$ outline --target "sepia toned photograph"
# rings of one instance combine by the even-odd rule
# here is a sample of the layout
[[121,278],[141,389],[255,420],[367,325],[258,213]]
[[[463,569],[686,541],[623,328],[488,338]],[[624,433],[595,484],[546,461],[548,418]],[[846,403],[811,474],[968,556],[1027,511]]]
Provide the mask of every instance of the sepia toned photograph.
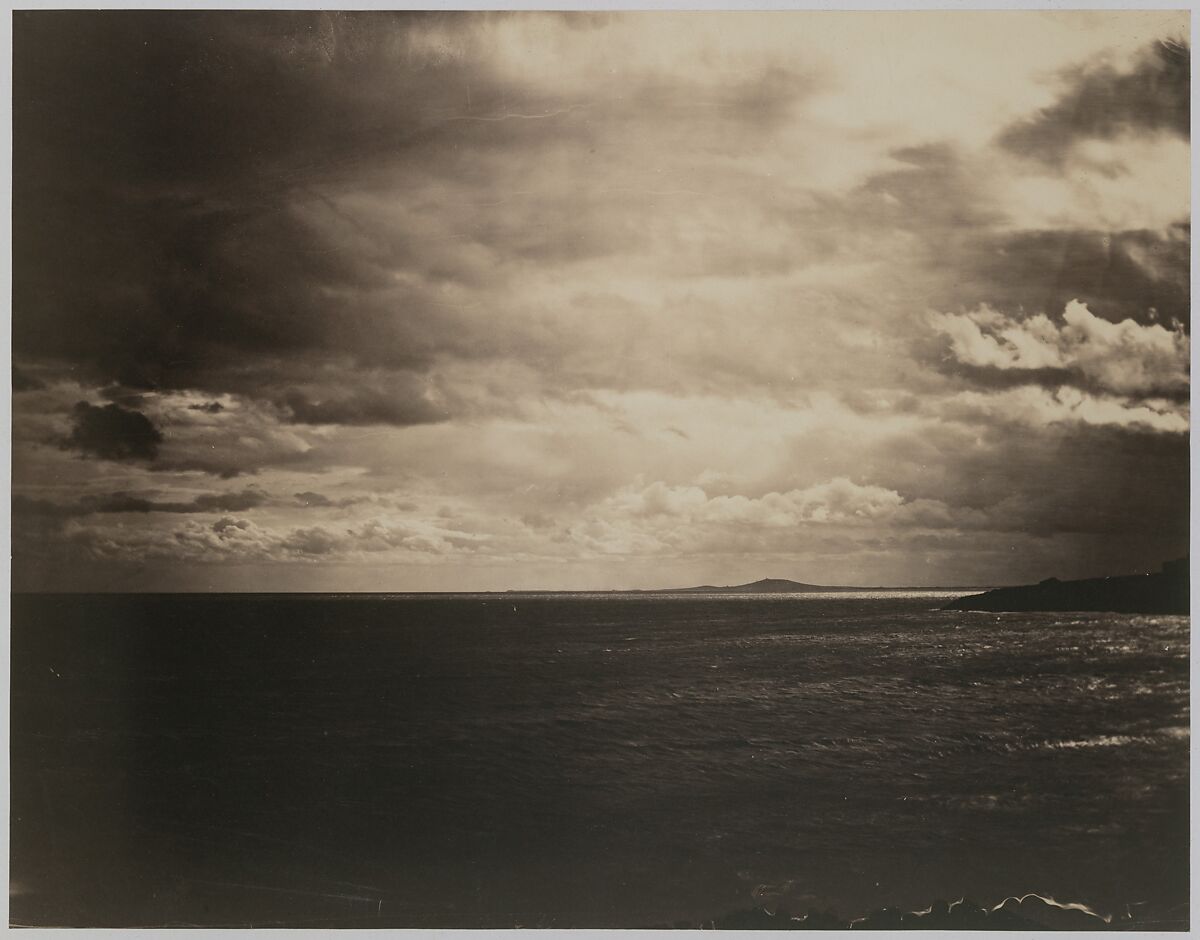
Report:
[[361,11],[16,10],[12,12],[9,926],[107,928],[772,929],[1185,931],[1189,930],[1190,20],[1189,10]]

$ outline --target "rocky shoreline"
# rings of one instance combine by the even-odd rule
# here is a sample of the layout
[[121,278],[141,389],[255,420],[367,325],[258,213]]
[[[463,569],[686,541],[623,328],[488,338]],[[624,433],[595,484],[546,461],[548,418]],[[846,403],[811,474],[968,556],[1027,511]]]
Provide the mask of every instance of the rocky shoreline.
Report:
[[1190,609],[1188,558],[1165,563],[1158,573],[1066,581],[1050,578],[1033,585],[1001,588],[957,599],[942,609],[951,610],[1000,612],[1011,611],[1098,611],[1128,613],[1187,615]]

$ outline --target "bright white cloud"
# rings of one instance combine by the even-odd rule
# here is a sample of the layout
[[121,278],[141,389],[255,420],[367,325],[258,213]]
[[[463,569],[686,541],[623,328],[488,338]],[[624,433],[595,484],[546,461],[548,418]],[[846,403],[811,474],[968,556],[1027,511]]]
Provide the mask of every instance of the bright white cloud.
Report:
[[948,337],[954,358],[967,365],[1009,370],[1066,370],[1109,392],[1124,395],[1150,395],[1185,391],[1189,386],[1190,339],[1181,325],[1168,329],[1158,324],[1139,324],[1129,319],[1116,324],[1094,315],[1085,304],[1071,300],[1063,312],[1061,325],[1042,313],[1024,319],[1006,315],[985,306],[965,314],[934,313],[929,317],[934,329]]
[[1185,405],[1163,399],[1130,399],[1117,396],[1092,394],[1070,386],[1062,386],[1052,390],[1036,386],[1024,386],[995,393],[961,392],[938,404],[939,412],[948,417],[974,421],[991,420],[1020,423],[1042,428],[1064,424],[1080,424],[1143,429],[1175,434],[1187,434],[1190,428],[1189,408]]
[[570,528],[571,535],[579,544],[602,551],[695,550],[711,551],[751,532],[761,548],[786,542],[802,546],[807,530],[834,527],[889,529],[941,528],[974,521],[967,512],[959,520],[948,506],[931,499],[908,500],[892,489],[837,478],[809,487],[751,497],[740,495],[710,495],[699,485],[669,485],[661,481],[627,487],[591,508],[585,521]]

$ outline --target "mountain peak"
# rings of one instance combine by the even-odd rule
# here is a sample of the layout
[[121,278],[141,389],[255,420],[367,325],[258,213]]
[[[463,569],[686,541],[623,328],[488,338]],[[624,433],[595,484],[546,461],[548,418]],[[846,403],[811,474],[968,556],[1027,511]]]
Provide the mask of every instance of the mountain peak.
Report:
[[689,588],[675,589],[674,593],[717,593],[740,594],[767,593],[800,593],[830,590],[826,586],[810,584],[786,579],[764,578],[757,581],[736,585],[719,587],[711,585],[705,585]]

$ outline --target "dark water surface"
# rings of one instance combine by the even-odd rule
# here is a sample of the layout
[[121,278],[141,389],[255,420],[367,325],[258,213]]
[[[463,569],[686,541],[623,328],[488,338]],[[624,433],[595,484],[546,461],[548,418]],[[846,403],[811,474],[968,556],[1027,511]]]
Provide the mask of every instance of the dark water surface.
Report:
[[965,895],[987,904],[1028,891],[1086,903],[1104,914],[1186,918],[1188,826],[1188,619],[1101,614],[988,614],[935,611],[945,597],[931,594],[789,596],[207,595],[14,596],[12,615],[11,919],[16,923],[85,925],[636,926],[699,920],[759,904],[862,912],[885,905],[914,908]]

